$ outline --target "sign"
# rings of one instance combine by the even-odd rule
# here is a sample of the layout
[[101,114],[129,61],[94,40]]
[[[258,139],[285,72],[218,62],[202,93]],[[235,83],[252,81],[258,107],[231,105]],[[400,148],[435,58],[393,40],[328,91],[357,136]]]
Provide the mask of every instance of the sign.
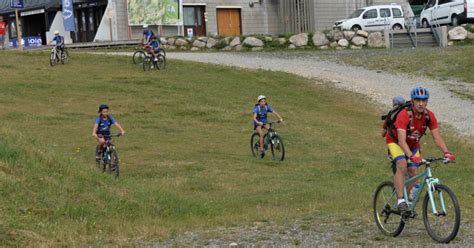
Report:
[[[23,37],[21,43],[22,46],[25,47],[41,47],[42,45],[42,38],[39,36],[31,36],[29,37]],[[18,41],[16,40],[10,40],[9,45],[9,47],[14,48],[18,47]]]
[[193,28],[187,28],[187,34],[189,38],[192,38],[193,36]]
[[143,24],[152,25],[182,25],[183,21],[183,16],[179,13],[182,9],[182,0],[127,0],[127,5],[129,25],[145,25]]
[[71,31],[75,32],[76,30],[74,14],[73,5],[73,0],[62,0],[62,11],[64,23],[64,27],[66,31]]
[[23,0],[10,0],[10,8],[24,8],[24,5]]
[[39,10],[34,10],[22,12],[19,14],[22,16],[26,16],[38,14],[41,14],[45,12],[44,9],[37,9]]

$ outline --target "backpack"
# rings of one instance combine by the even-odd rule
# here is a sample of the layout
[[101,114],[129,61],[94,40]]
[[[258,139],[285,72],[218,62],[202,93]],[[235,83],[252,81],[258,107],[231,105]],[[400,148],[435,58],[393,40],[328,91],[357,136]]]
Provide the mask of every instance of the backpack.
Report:
[[[414,128],[412,125],[413,115],[413,113],[411,101],[406,101],[405,103],[399,104],[395,106],[385,115],[381,116],[381,119],[385,121],[387,133],[393,138],[395,139],[393,132],[395,128],[395,122],[397,118],[399,113],[404,109],[406,109],[408,114],[409,120],[409,122],[407,128],[407,136],[409,135]],[[423,125],[423,130],[427,131],[426,130],[426,128],[430,126],[431,122],[428,111],[426,108],[423,114],[424,114],[425,117]],[[425,132],[424,132],[420,135],[424,135]]]

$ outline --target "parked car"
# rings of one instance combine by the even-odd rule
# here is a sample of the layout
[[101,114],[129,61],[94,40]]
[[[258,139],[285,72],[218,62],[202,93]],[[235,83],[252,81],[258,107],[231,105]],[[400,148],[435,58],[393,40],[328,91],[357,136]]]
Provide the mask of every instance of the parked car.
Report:
[[336,21],[333,29],[350,30],[355,30],[378,31],[383,30],[389,28],[389,29],[400,30],[405,28],[405,20],[403,14],[402,7],[397,4],[392,4],[388,5],[376,5],[362,8],[355,11],[346,19]]
[[464,11],[460,16],[460,23],[474,23],[474,0],[464,0]]
[[464,11],[464,0],[428,0],[420,16],[422,27],[426,28],[432,25],[437,25],[450,24],[455,26],[459,25],[460,21],[460,17]]

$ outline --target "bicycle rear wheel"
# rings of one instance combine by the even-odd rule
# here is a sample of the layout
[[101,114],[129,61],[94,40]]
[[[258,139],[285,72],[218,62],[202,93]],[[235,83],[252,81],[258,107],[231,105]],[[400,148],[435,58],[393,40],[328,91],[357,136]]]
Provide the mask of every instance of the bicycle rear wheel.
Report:
[[260,150],[259,137],[260,137],[258,133],[253,133],[251,137],[250,144],[250,146],[252,154],[255,158],[260,158]]
[[426,195],[423,202],[423,221],[426,229],[430,237],[436,241],[442,243],[448,243],[455,238],[459,230],[461,214],[458,200],[453,191],[444,185],[436,185],[433,194],[432,192],[433,197],[434,207],[439,214],[434,214],[432,210],[433,206],[428,193]]
[[159,57],[157,57],[158,59],[157,63],[158,65],[158,69],[165,69],[166,65],[166,58],[161,54],[156,55]]
[[69,60],[69,55],[67,50],[66,49],[65,47],[63,51],[61,54],[61,63],[64,64],[68,64]]
[[397,198],[393,182],[389,181],[385,181],[380,184],[376,189],[374,194],[373,203],[373,209],[374,217],[376,224],[383,234],[394,237],[398,236],[402,231],[405,225],[401,218],[399,212],[398,214],[394,212],[397,205]]
[[110,171],[108,172],[116,177],[120,176],[119,175],[119,159],[117,151],[116,151],[114,147],[113,149],[112,147],[110,156],[111,156],[109,169]]
[[139,51],[135,51],[132,57],[132,60],[134,64],[144,63],[143,62],[143,60],[145,56],[145,52],[141,50],[137,50]]
[[283,142],[282,138],[278,135],[274,135],[271,139],[270,142],[272,157],[274,160],[278,160],[283,161],[285,157],[285,151]]
[[143,60],[143,70],[145,71],[147,71],[151,70],[153,63],[152,58],[148,56],[146,56]]

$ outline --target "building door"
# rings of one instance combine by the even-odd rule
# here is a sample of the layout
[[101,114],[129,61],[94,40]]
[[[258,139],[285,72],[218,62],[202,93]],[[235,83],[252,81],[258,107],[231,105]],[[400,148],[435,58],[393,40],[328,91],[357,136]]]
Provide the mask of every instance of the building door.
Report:
[[75,9],[75,14],[76,32],[73,36],[73,42],[92,42],[95,36],[100,23],[105,11],[106,5],[94,5],[88,4],[90,5],[78,5]]
[[218,31],[218,35],[223,36],[237,36],[241,35],[241,13],[240,9],[217,9],[217,19]]
[[188,28],[192,28],[194,36],[205,36],[206,34],[206,28],[204,18],[205,6],[185,6],[183,7],[184,15],[184,26],[185,32]]
[[22,36],[25,37],[33,36],[37,36],[41,37],[43,45],[46,45],[46,18],[44,13],[39,13],[41,14],[38,14],[22,16],[22,32],[23,30]]

